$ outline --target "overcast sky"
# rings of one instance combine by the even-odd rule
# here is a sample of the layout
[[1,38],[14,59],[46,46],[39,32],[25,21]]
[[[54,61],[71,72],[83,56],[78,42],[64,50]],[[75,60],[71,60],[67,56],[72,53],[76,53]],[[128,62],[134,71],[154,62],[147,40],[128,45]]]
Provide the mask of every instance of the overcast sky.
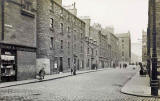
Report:
[[132,42],[140,42],[140,41],[136,39],[141,39],[143,28],[145,31],[147,27],[148,11],[148,0],[63,0],[63,5],[69,5],[73,3],[74,2],[76,2],[76,6],[78,10],[78,16],[89,16],[91,19],[93,24],[94,22],[99,23],[104,27],[107,26],[114,26],[116,34],[117,33],[129,32],[127,31],[130,30],[131,34],[131,38]]

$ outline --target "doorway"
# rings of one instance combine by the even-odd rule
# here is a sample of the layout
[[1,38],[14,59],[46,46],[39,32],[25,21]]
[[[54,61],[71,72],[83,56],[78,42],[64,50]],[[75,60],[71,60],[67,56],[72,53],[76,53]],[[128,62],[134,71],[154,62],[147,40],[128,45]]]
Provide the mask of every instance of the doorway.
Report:
[[59,72],[63,72],[63,57],[60,57],[60,65]]

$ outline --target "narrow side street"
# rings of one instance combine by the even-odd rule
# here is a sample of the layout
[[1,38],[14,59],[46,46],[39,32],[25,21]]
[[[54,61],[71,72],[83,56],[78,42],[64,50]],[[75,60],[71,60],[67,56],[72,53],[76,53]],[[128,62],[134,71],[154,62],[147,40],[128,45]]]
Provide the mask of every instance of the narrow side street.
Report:
[[134,71],[132,67],[125,69],[121,69],[117,68],[115,69],[109,68],[102,71],[100,71],[84,74],[68,77],[60,79],[42,82],[24,85],[12,87],[1,89],[0,96],[0,101],[51,101],[159,101],[158,99],[152,98],[145,98],[122,94],[120,91],[124,84],[133,76],[137,73],[137,69],[135,70]]

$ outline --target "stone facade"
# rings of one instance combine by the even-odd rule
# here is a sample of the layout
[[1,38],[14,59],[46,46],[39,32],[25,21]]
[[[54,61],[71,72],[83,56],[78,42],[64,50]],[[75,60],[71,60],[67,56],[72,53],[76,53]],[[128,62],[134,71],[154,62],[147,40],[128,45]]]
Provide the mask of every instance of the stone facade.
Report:
[[119,56],[120,58],[119,54],[120,50],[119,47],[119,43],[118,45],[119,41],[119,37],[118,39],[114,34],[109,32],[108,35],[109,39],[108,37],[109,41],[109,43],[108,41],[110,48],[110,52],[109,50],[110,58],[110,65],[111,67],[115,67],[118,66],[119,62]]
[[119,41],[120,49],[122,53],[121,52],[121,57],[122,57],[120,61],[121,66],[123,66],[123,64],[127,64],[128,65],[131,61],[131,45],[130,32],[126,33],[116,34],[116,35],[119,39]]
[[107,48],[108,50],[108,46],[107,42],[108,44],[107,35],[103,35],[101,31],[100,30],[98,36],[99,34],[99,43],[98,41],[99,49],[99,66],[100,68],[104,68],[109,66],[108,61],[109,63],[107,54],[108,53]]
[[93,51],[92,57],[93,61],[93,62],[91,63],[96,64],[97,68],[101,68],[99,65],[100,61],[99,63],[99,47],[98,40],[99,42],[99,38],[98,34],[99,36],[99,31],[94,28],[95,27],[90,26],[90,38],[92,41],[91,40],[92,44],[93,49],[92,47]]
[[95,69],[95,66],[99,67],[98,66],[98,62],[99,64],[98,57],[98,49],[97,42],[90,38],[89,40],[89,37],[86,37],[85,40],[86,41],[85,48],[85,63],[84,61],[86,69]]
[[[117,49],[118,45],[118,38],[114,35],[114,31],[112,28],[108,28],[107,31],[102,28],[100,24],[95,24],[92,26],[90,25],[91,19],[82,16],[80,20],[77,16],[77,10],[75,7],[75,4],[71,5],[75,8],[68,10],[62,7],[62,0],[5,0],[1,0],[0,3],[0,45],[1,55],[5,55],[9,53],[14,55],[11,57],[15,57],[16,69],[16,80],[21,80],[35,78],[37,74],[41,68],[45,68],[46,74],[54,74],[58,72],[69,72],[75,63],[77,70],[88,69],[94,69],[96,65],[99,68],[111,67],[112,66],[118,64],[120,55],[118,55],[119,49]],[[55,68],[55,64],[57,64],[59,68]],[[130,51],[129,49],[125,51]],[[126,44],[129,45],[129,43]]]
[[[61,6],[59,5],[55,2],[50,0],[44,1],[45,0],[41,0],[38,2],[38,6],[37,23],[40,23],[38,24],[37,24],[38,34],[37,32],[38,39],[37,37],[38,43],[38,51],[39,49],[38,56],[40,58],[49,59],[50,61],[50,68],[50,72],[48,73],[52,74],[56,72],[56,70],[54,68],[54,64],[57,63],[58,65],[58,71],[61,72],[70,71],[70,68],[74,65],[72,64],[76,64],[77,68],[77,70],[85,68],[84,67],[84,43],[83,39],[85,34],[85,23],[65,9]],[[44,55],[44,56],[41,55],[45,54]]]
[[[15,64],[13,64],[11,65],[9,61],[10,60],[7,60],[7,64],[12,67],[12,65],[14,65],[14,68],[11,68],[15,73],[14,77],[16,78],[13,80],[21,80],[35,78],[36,74],[36,28],[36,0],[29,0],[31,1],[25,0],[1,0],[0,3],[0,19],[0,40],[1,54],[10,53],[14,53],[14,57]],[[3,73],[0,74],[4,76],[0,78],[6,78],[5,75],[9,75],[11,76],[10,72],[7,74],[6,73],[4,64],[3,63],[4,60],[1,59],[1,65],[3,65],[4,67],[3,69]],[[8,56],[6,55],[5,55],[6,57]]]

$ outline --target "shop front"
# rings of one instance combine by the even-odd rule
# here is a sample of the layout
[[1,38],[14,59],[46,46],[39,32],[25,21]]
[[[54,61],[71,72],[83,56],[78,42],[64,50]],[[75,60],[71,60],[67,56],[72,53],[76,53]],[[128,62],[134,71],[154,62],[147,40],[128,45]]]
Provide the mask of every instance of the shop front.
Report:
[[7,82],[20,80],[31,79],[35,78],[36,74],[36,50],[35,48],[23,46],[15,45],[0,43],[0,66],[1,64],[0,71],[0,81],[3,82]]

